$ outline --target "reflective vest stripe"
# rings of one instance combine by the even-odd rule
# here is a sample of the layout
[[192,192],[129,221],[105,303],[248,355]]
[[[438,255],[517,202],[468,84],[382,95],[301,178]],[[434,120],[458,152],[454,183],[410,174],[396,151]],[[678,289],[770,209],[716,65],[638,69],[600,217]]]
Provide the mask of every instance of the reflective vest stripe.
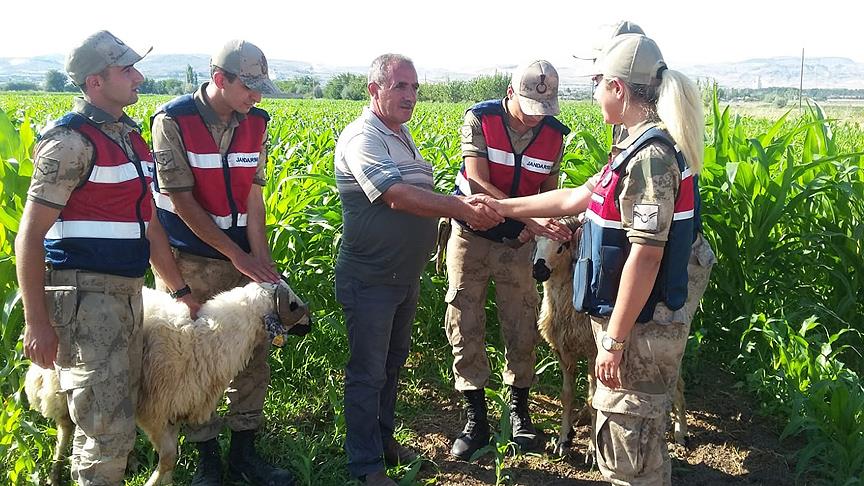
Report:
[[455,182],[457,188],[460,194],[465,195],[472,195],[470,184],[468,180],[465,177],[461,169],[457,174]]
[[[71,221],[56,221],[46,234],[45,238],[51,240],[57,240],[67,238],[94,238],[117,239],[142,239],[141,226],[138,222],[119,222],[97,221],[73,220]],[[149,223],[145,221],[144,225],[145,229]]]
[[493,163],[511,167],[515,166],[515,159],[514,154],[506,151],[490,147],[487,147],[488,160]]
[[[176,214],[176,210],[169,196],[161,193],[154,193],[154,198],[157,208]],[[221,229],[227,229],[232,227],[232,215],[222,216],[216,215],[208,212],[208,214],[213,221],[215,225]],[[238,213],[237,222],[237,226],[242,227],[247,225],[248,216],[247,213]]]
[[622,229],[622,225],[621,221],[617,221],[604,219],[599,215],[592,210],[588,208],[585,213],[587,219],[593,222],[599,226],[606,228],[615,229]]
[[554,165],[553,161],[546,160],[525,155],[522,156],[522,167],[527,170],[533,172],[543,174],[549,174]]
[[[187,156],[191,167],[198,169],[220,169],[223,167],[221,155],[217,153],[201,154],[187,151]],[[260,152],[254,152],[252,153],[228,153],[227,158],[228,166],[232,168],[256,168],[258,164]]]
[[[93,183],[108,184],[125,182],[139,179],[139,175],[136,167],[131,161],[114,166],[104,166],[94,165],[89,177],[88,181]],[[152,173],[152,165],[142,161],[142,168],[145,172],[145,176]]]

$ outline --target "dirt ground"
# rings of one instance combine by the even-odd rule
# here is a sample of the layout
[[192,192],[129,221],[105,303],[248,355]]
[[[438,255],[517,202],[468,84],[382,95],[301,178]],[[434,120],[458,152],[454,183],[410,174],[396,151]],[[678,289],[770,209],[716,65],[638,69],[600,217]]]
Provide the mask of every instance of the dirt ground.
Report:
[[[716,369],[702,371],[686,391],[689,434],[687,447],[670,443],[673,484],[714,486],[727,485],[794,485],[793,467],[784,455],[788,451],[778,440],[779,425],[767,423],[768,419],[755,415],[747,397],[733,388],[733,377]],[[510,477],[509,484],[534,486],[597,485],[606,484],[597,470],[585,457],[591,429],[586,425],[575,428],[573,446],[564,458],[555,457],[551,451],[558,432],[560,407],[558,397],[535,394],[532,398],[532,412],[535,420],[544,430],[547,441],[545,451],[507,458],[503,472]],[[490,453],[474,464],[456,460],[449,455],[450,442],[462,428],[464,418],[455,393],[449,400],[443,397],[446,404],[438,413],[418,416],[412,424],[419,437],[411,444],[433,463],[424,466],[418,476],[419,480],[435,478],[435,485],[472,485],[495,484],[496,478],[494,460]]]

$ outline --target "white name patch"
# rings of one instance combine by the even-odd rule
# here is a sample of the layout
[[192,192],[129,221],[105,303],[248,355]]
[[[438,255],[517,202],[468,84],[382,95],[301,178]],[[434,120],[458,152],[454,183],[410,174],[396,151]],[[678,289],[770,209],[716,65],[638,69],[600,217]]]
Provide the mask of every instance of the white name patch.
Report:
[[658,222],[659,206],[651,204],[638,204],[634,206],[633,213],[633,229],[642,231],[655,232],[658,230]]

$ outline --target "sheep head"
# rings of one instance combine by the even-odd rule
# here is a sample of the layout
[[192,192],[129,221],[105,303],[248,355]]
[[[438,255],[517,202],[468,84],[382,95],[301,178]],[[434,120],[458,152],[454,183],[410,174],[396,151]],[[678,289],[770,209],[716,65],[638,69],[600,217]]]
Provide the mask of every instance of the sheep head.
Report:
[[544,282],[548,280],[555,269],[568,269],[573,257],[577,252],[579,240],[581,236],[581,229],[582,214],[578,217],[573,216],[560,219],[560,221],[568,226],[573,232],[571,239],[564,242],[557,242],[544,237],[537,236],[533,260],[532,276],[539,282]]
[[284,343],[284,337],[289,334],[298,335],[304,335],[311,330],[311,319],[307,305],[295,294],[284,275],[278,284],[266,283],[259,284],[271,297],[269,301],[268,311],[264,318],[265,327],[274,345],[281,347]]

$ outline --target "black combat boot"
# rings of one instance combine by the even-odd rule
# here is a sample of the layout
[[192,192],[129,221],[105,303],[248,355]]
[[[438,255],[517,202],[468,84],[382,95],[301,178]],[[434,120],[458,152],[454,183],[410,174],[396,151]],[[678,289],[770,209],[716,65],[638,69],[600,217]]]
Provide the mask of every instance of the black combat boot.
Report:
[[191,484],[193,486],[220,486],[223,484],[222,479],[222,467],[218,439],[214,438],[207,441],[195,443],[199,456],[198,462]]
[[510,408],[510,418],[512,429],[512,440],[524,451],[532,450],[538,446],[538,434],[532,423],[528,409],[528,400],[529,388],[518,388],[511,385],[510,388],[511,393]]
[[254,445],[255,429],[245,431],[232,431],[228,462],[229,478],[236,481],[243,481],[256,486],[292,486],[296,483],[293,474],[286,470],[274,467],[258,455]]
[[490,433],[484,389],[478,390],[469,390],[463,392],[466,400],[466,408],[467,422],[463,430],[453,443],[451,450],[451,454],[456,457],[463,460],[469,460],[475,452],[489,444],[490,440]]

